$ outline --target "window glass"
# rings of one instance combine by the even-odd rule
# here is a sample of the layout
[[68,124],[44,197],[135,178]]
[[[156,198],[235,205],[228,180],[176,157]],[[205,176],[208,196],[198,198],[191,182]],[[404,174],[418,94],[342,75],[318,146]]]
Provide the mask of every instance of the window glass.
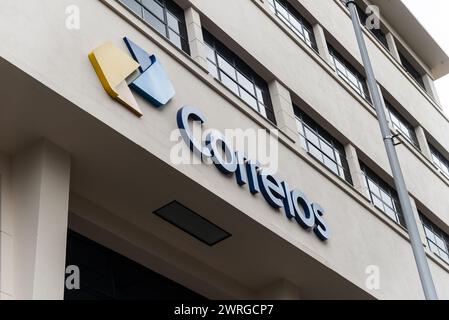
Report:
[[235,80],[236,80],[236,71],[234,67],[219,55],[217,55],[219,68],[223,71],[230,77]]
[[399,203],[398,197],[396,191],[387,184],[379,177],[373,172],[365,165],[362,162],[360,165],[366,182],[367,194],[370,200],[376,207],[382,211],[389,217],[401,226],[405,227],[405,225]]
[[366,100],[370,103],[370,97],[367,86],[365,77],[364,77],[343,58],[332,46],[328,45],[330,54],[337,71],[337,74],[345,81],[360,95]]
[[275,124],[275,119],[270,97],[267,83],[260,77],[236,55],[228,49],[206,30],[202,29],[205,43],[208,65],[210,73],[244,101],[253,109]]
[[389,113],[390,117],[393,127],[403,134],[407,140],[411,143],[416,147],[419,148],[419,144],[417,138],[414,128],[405,118],[401,116],[387,100],[385,100],[385,104]]
[[307,22],[291,4],[288,0],[270,0],[269,2],[271,10],[293,31],[310,47],[316,51],[318,50],[315,38],[311,24]]
[[413,65],[400,51],[399,54],[401,61],[402,65],[408,74],[424,89],[425,89],[424,83],[422,77],[422,75]]
[[161,34],[167,37],[168,38],[166,27],[164,23],[151,13],[148,10],[144,9],[143,12],[144,12],[143,19],[159,32]]
[[449,160],[446,159],[434,146],[430,145],[429,145],[432,156],[433,161],[434,163],[442,173],[449,177]]
[[142,8],[140,4],[135,0],[121,0],[121,2],[125,4],[130,10],[137,14],[137,15],[142,16]]
[[141,0],[144,7],[148,10],[158,18],[162,21],[164,20],[164,11],[163,6],[158,3],[154,0]]
[[235,81],[234,81],[224,73],[221,70],[220,72],[220,79],[223,84],[229,89],[233,92],[238,95],[239,93],[238,87]]
[[433,253],[437,255],[447,263],[449,263],[449,235],[444,232],[420,212],[421,223],[422,222],[429,247]]
[[173,44],[187,53],[190,53],[183,9],[171,0],[117,0],[135,13],[144,21],[156,30],[162,35],[170,40]]
[[300,141],[301,147],[307,151],[318,160],[324,164],[327,168],[351,184],[352,184],[352,181],[344,149],[342,145],[327,132],[297,107],[295,105],[294,108]]
[[175,16],[170,13],[167,13],[167,20],[169,28],[178,34],[179,36],[180,32],[180,24],[178,20]]

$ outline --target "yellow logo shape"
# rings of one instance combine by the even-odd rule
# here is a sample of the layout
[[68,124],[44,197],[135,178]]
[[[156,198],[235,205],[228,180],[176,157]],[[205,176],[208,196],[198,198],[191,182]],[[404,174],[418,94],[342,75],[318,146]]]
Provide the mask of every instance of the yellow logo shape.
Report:
[[112,98],[116,99],[131,111],[140,117],[143,115],[126,81],[129,76],[138,69],[140,65],[128,55],[123,52],[110,42],[108,42],[95,49],[89,54],[89,58],[100,81],[105,90]]

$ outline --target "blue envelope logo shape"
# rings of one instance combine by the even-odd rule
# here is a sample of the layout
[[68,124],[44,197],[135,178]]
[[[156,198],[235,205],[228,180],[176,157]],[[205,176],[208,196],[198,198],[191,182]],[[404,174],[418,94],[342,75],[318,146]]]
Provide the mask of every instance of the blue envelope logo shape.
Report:
[[143,49],[138,46],[126,37],[125,36],[124,40],[132,56],[140,66],[138,70],[142,73],[128,86],[140,95],[155,106],[160,107],[166,104],[174,97],[175,93],[173,86],[166,73],[161,63],[157,59],[155,55],[150,55]]

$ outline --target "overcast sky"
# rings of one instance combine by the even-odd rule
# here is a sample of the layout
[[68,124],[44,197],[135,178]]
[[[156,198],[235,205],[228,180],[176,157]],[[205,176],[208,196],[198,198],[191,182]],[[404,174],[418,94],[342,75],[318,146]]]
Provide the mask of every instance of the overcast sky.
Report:
[[[449,7],[449,0],[400,0],[405,4],[438,43],[442,49],[449,53],[449,21],[448,17]],[[437,89],[446,114],[449,115],[449,76],[445,76],[436,82]],[[401,1],[399,0],[392,0],[395,1]]]

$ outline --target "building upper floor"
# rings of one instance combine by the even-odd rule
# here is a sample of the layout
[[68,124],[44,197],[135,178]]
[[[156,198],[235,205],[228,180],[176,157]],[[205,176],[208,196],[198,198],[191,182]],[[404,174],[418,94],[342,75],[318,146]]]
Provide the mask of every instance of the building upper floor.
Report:
[[[78,53],[73,53],[79,45],[82,49],[80,55],[106,40],[105,35],[114,38],[136,29],[181,66],[184,73],[192,73],[211,89],[221,94],[230,104],[237,105],[255,127],[280,130],[280,141],[302,159],[306,157],[319,171],[326,170],[337,179],[331,181],[347,193],[358,191],[358,201],[364,201],[389,219],[398,233],[405,232],[376,118],[367,87],[348,13],[340,1],[251,1],[232,0],[225,2],[208,0],[182,1],[164,0],[98,0],[107,6],[100,6],[114,23],[94,26],[89,43],[74,32],[75,45],[64,42],[64,47],[53,39],[64,39],[65,30],[46,30],[51,34],[32,38],[27,44],[19,39],[27,38],[24,30],[18,27],[18,37],[7,39],[8,44],[1,52],[8,60],[21,66],[44,83],[81,105],[97,98],[88,90],[81,92],[79,71],[63,61],[79,61]],[[447,119],[439,108],[433,95],[419,84],[419,77],[412,78],[402,61],[397,59],[374,33],[366,29],[364,33],[373,59],[380,89],[383,93],[392,131],[399,132],[398,141],[402,142],[399,151],[410,192],[419,211],[434,224],[438,234],[449,233],[449,204],[443,200],[449,198],[449,183],[442,173],[447,171],[448,156]],[[432,68],[440,69],[426,61],[427,66],[419,59],[410,46],[400,43],[401,36],[392,28],[390,32],[396,45],[408,48],[408,61],[429,85],[433,77]],[[37,54],[25,59],[22,52],[27,52],[33,47]],[[107,117],[107,111],[95,111],[98,117]],[[436,251],[443,257],[444,247],[440,243]],[[23,14],[39,19],[32,11]],[[72,88],[65,87],[65,82],[77,84]],[[427,73],[419,73],[420,64]],[[295,168],[298,164],[293,160],[290,165]],[[207,90],[201,86],[200,95]],[[423,242],[427,238],[423,228]],[[116,23],[118,19],[129,24]],[[172,77],[185,75],[171,73]],[[85,19],[93,19],[89,14]],[[128,118],[120,128],[128,123]]]

